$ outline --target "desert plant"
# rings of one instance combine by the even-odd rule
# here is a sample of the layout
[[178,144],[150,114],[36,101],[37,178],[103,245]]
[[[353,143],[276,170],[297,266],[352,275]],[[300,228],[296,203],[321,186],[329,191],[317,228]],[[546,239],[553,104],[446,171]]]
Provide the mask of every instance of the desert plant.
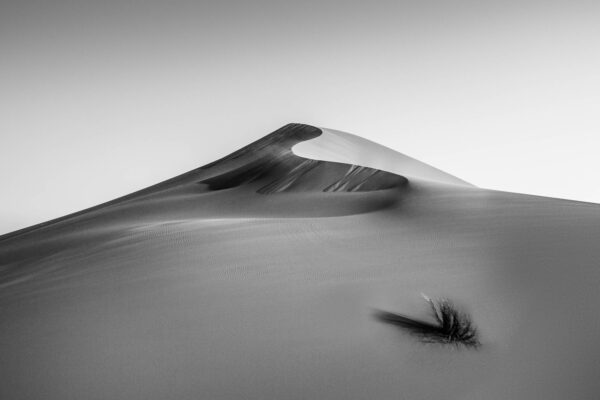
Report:
[[441,299],[435,300],[423,295],[429,306],[434,318],[435,323],[409,317],[399,314],[379,310],[376,314],[377,320],[397,326],[406,330],[410,333],[418,336],[424,342],[451,344],[475,348],[480,346],[477,329],[472,322],[469,315],[458,310],[456,306],[448,299]]

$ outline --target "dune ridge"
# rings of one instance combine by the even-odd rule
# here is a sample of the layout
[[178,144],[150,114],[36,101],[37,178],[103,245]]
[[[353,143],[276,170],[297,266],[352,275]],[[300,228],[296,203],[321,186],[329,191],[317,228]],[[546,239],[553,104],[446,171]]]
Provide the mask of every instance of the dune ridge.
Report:
[[313,140],[323,134],[321,129],[301,124],[288,124],[282,128],[247,146],[221,159],[202,167],[212,176],[199,182],[208,185],[208,190],[222,190],[247,185],[255,185],[257,194],[269,194],[298,191],[306,192],[311,191],[338,192],[343,191],[364,191],[388,189],[401,186],[407,183],[406,178],[370,168],[333,162],[327,162],[299,156],[292,151],[292,147],[305,141]]
[[[21,265],[31,265],[30,261],[50,256],[66,246],[83,249],[90,243],[109,240],[136,226],[174,221],[201,220],[206,218],[283,217],[303,217],[349,215],[368,212],[392,206],[401,199],[400,193],[408,189],[408,180],[402,176],[366,167],[304,158],[292,153],[292,147],[300,142],[314,139],[322,134],[321,129],[301,124],[289,124],[218,160],[168,180],[97,206],[73,214],[0,236],[0,264],[5,266],[0,272],[0,281],[15,282],[27,274]],[[357,192],[366,195],[357,197]]]
[[[259,194],[270,194],[295,191],[321,191],[330,192],[379,190],[405,186],[408,182],[405,177],[365,167],[334,162],[326,162],[298,156],[292,152],[292,147],[300,142],[313,139],[321,135],[321,129],[304,124],[289,124],[268,135],[220,159],[188,172],[165,181],[108,202],[65,216],[0,236],[0,243],[39,230],[91,217],[99,212],[114,211],[141,203],[147,204],[161,202],[163,210],[166,206],[164,202],[173,201],[184,195],[200,195],[207,192],[235,188],[244,185],[248,185]],[[156,214],[160,210],[152,210]]]
[[403,176],[411,180],[420,180],[469,187],[473,187],[473,185],[461,179],[406,155],[358,136],[349,133],[327,128],[321,128],[323,133],[314,139],[297,143],[292,147],[292,151],[299,156],[312,159],[344,163],[353,163]]

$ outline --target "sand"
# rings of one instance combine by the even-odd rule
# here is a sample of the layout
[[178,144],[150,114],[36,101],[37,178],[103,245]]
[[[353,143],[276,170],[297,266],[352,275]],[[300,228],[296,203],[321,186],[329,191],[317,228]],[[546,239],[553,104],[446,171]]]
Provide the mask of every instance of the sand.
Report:
[[[406,156],[345,133],[291,124],[222,160],[112,202],[76,214],[0,237],[0,399],[368,399],[593,399],[600,390],[597,377],[600,329],[597,307],[600,302],[600,209],[599,205],[479,189]],[[428,309],[420,294],[449,298],[469,314],[479,330],[481,346],[476,349],[426,343],[372,317],[376,308],[426,318]]]

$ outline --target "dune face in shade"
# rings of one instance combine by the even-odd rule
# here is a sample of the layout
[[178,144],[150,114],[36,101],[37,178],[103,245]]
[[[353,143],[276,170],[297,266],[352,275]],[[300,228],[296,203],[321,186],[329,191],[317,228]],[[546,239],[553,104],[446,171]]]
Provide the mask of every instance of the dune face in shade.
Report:
[[209,173],[215,170],[219,171],[201,182],[208,185],[209,190],[222,190],[252,184],[258,187],[257,193],[268,194],[294,191],[299,192],[321,191],[330,192],[348,192],[382,190],[401,186],[407,183],[407,179],[401,176],[362,166],[320,161],[298,157],[292,151],[292,145],[318,137],[321,133],[321,129],[297,124],[291,124],[222,159],[201,168]]
[[[220,160],[154,186],[91,209],[0,237],[0,399],[264,399],[268,398],[387,399],[533,399],[595,398],[600,389],[596,375],[600,357],[600,319],[596,308],[600,302],[600,209],[598,205],[485,190],[403,155],[345,133],[293,123]],[[451,338],[469,337],[471,346],[453,346]],[[423,302],[421,293],[449,303]],[[374,310],[384,310],[383,318],[374,318]]]

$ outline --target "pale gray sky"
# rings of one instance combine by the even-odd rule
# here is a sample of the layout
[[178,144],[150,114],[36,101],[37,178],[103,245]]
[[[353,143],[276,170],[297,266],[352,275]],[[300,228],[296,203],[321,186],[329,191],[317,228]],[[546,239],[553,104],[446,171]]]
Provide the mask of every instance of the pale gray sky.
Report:
[[400,151],[482,187],[581,200],[600,202],[600,117],[600,4],[596,1],[384,1],[373,3],[353,1],[178,1],[19,1],[0,3],[0,149],[0,233],[4,233],[101,203],[205,164],[291,121],[348,131]]

